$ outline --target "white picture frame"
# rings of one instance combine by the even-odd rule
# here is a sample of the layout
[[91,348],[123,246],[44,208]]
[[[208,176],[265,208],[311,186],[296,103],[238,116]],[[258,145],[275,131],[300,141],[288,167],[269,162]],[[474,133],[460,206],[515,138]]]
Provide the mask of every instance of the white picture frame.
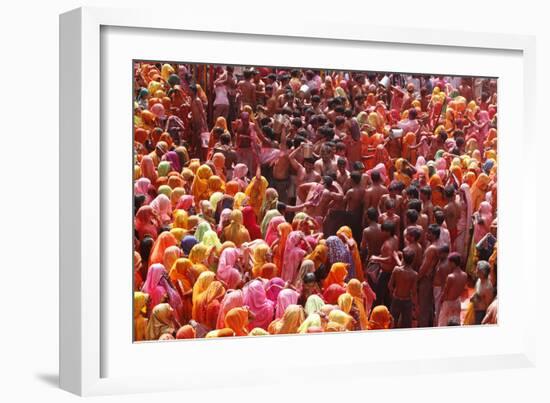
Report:
[[[107,264],[107,249],[103,243],[102,210],[108,211],[112,189],[106,179],[105,165],[110,158],[104,147],[111,139],[102,138],[101,133],[109,129],[102,111],[102,57],[105,53],[102,31],[114,27],[148,31],[152,29],[170,34],[192,32],[196,41],[205,40],[219,40],[219,35],[250,37],[255,41],[284,42],[331,43],[336,46],[360,46],[374,44],[383,50],[384,46],[398,46],[419,51],[430,48],[450,53],[468,50],[483,59],[485,53],[512,55],[521,74],[521,86],[516,88],[524,105],[523,113],[519,122],[499,117],[499,208],[504,209],[515,207],[517,216],[499,215],[499,245],[516,245],[513,250],[499,248],[499,268],[519,262],[518,254],[527,249],[528,226],[522,224],[522,218],[535,216],[527,213],[526,190],[514,193],[505,184],[514,176],[506,138],[513,127],[523,134],[522,146],[515,157],[525,163],[536,145],[532,116],[535,88],[535,40],[531,36],[418,29],[374,27],[357,24],[302,20],[300,24],[281,23],[267,27],[260,21],[248,21],[245,28],[232,20],[212,16],[206,20],[182,19],[176,13],[159,15],[152,11],[133,9],[80,8],[60,15],[60,384],[63,389],[81,395],[162,391],[224,385],[236,379],[229,376],[224,381],[216,371],[209,372],[208,384],[203,378],[208,368],[183,367],[178,374],[141,377],[134,374],[115,373],[106,367],[107,358],[117,353],[107,334],[112,322],[106,318],[114,301],[101,284],[110,275],[101,268]],[[494,340],[494,345],[486,355],[474,350],[468,355],[460,351],[438,351],[427,355],[418,344],[418,353],[396,353],[386,358],[377,355],[374,348],[369,354],[344,355],[325,361],[326,368],[334,367],[359,373],[366,378],[373,373],[383,371],[394,374],[497,368],[514,368],[534,365],[535,348],[533,328],[514,328],[519,312],[506,300],[508,275],[504,269],[499,280],[499,325],[483,328],[437,329],[400,331],[313,336],[311,340],[321,340],[328,349],[335,348],[339,337],[346,337],[346,344],[374,344],[416,339],[430,334],[435,338],[482,338]],[[253,359],[255,352],[299,349],[304,346],[302,336],[279,336],[262,340],[200,341],[184,343],[147,343],[139,353],[146,357],[177,353],[176,349],[203,354],[224,354],[228,357],[242,356],[244,361]],[[251,363],[250,370],[255,375],[246,381],[240,376],[242,386],[273,383],[276,370],[279,383],[291,379],[300,368],[301,381],[307,381],[309,371],[302,369],[320,365],[291,359],[285,362],[273,362],[261,371],[261,364]],[[520,275],[515,279],[524,305],[534,307],[536,295],[527,285],[528,278],[535,278],[537,266],[534,254],[522,254]],[[521,189],[536,189],[532,178],[521,177]],[[247,55],[242,64],[257,57],[259,65],[269,60],[259,54]],[[499,111],[506,111],[509,98],[499,96]],[[155,59],[159,54],[148,55],[147,49],[135,59]],[[475,71],[476,65],[461,66],[462,71]],[[315,378],[336,376],[325,370],[326,375],[316,373]],[[207,53],[198,62],[213,62]],[[119,360],[131,362],[131,356],[121,356]],[[118,124],[127,125],[130,134],[131,124],[130,120]],[[478,70],[490,68],[479,65]]]

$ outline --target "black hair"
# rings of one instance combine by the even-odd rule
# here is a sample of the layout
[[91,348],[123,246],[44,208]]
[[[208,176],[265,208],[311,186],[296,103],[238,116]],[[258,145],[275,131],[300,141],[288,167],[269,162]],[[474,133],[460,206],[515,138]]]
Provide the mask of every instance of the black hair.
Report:
[[373,207],[371,207],[367,209],[367,216],[370,222],[377,222],[379,217],[379,214],[377,209]]
[[406,213],[406,217],[409,223],[413,224],[417,224],[416,223],[419,217],[419,212],[418,214],[417,210],[412,209],[408,209]]
[[394,236],[395,235],[396,227],[395,223],[392,221],[386,220],[381,226],[381,230],[385,232],[389,232],[391,236]]
[[436,224],[431,224],[428,226],[428,230],[436,240],[438,240],[440,236],[440,226]]
[[337,116],[335,119],[335,125],[338,126],[344,124],[346,120],[344,116]]
[[432,192],[432,190],[430,186],[425,186],[420,189],[421,194],[429,198],[431,198]]
[[357,171],[361,171],[361,173],[364,169],[364,164],[360,161],[355,161],[352,165],[352,170]]
[[442,253],[449,253],[450,249],[449,250],[449,245],[445,243],[446,244],[442,244],[438,249],[439,252]]
[[273,129],[271,127],[267,126],[262,126],[262,131],[264,135],[268,137],[268,138],[272,140],[275,138],[275,134]]
[[415,210],[420,214],[422,210],[422,203],[420,200],[416,199],[413,199],[408,202],[407,208]]
[[403,251],[403,260],[406,265],[411,265],[414,261],[415,256],[415,252],[410,248],[406,247]]
[[436,223],[440,226],[444,223],[445,219],[445,213],[441,210],[436,210],[438,211],[434,211],[434,218]]
[[337,160],[337,165],[340,166],[345,166],[346,164],[346,160],[344,158],[340,157]]
[[490,265],[487,261],[483,260],[479,260],[476,267],[478,271],[480,271],[483,275],[486,279],[487,278],[490,272]]
[[332,186],[333,182],[333,178],[330,176],[326,175],[322,177],[325,187],[329,188],[328,187]]
[[230,144],[231,140],[231,136],[229,133],[225,132],[223,133],[222,133],[220,137],[220,141],[223,145],[227,145]]
[[374,184],[375,183],[380,183],[381,181],[381,176],[379,172],[375,170],[371,172],[371,178]]
[[409,111],[408,117],[411,121],[412,120],[417,118],[417,110],[415,108],[411,108]]
[[312,102],[318,103],[322,100],[321,99],[319,95],[313,95],[311,98],[311,102],[314,103]]
[[305,273],[303,277],[303,283],[306,284],[311,284],[316,282],[316,278],[315,273],[309,272],[307,273]]
[[362,178],[362,174],[360,172],[354,171],[352,173],[351,171],[350,177],[353,182],[358,185],[359,184],[360,184]]
[[344,106],[340,105],[339,105],[335,107],[334,110],[337,113],[343,114],[345,111],[345,110]]
[[455,194],[455,188],[453,185],[449,185],[444,188],[444,194],[447,199],[451,199]]
[[421,230],[417,227],[409,227],[406,231],[407,234],[413,237],[414,241],[417,242],[420,240],[421,234]]
[[419,197],[419,195],[418,188],[414,186],[410,186],[406,188],[406,193],[410,199],[418,199]]
[[461,264],[461,257],[459,253],[453,252],[448,256],[448,260],[458,266],[462,265]]

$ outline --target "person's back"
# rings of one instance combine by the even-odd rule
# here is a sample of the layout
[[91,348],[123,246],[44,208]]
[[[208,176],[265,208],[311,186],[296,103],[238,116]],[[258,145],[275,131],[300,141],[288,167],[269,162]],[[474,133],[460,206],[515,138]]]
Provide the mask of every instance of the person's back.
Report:
[[461,256],[457,253],[451,253],[448,258],[448,262],[453,271],[447,276],[442,294],[439,300],[440,304],[440,307],[437,324],[439,326],[447,326],[450,321],[454,321],[460,323],[461,303],[460,298],[466,286],[467,280],[467,275],[461,268]]
[[378,222],[378,213],[376,209],[372,208],[366,210],[367,215],[368,225],[363,231],[363,234],[361,244],[361,249],[362,251],[366,250],[367,252],[365,257],[369,258],[374,255],[379,255],[381,252],[381,247],[384,242],[385,238],[384,234],[381,229],[381,225]]
[[417,274],[410,265],[405,266],[397,266],[394,270],[393,275],[395,279],[394,297],[402,299],[408,299],[412,298],[413,290],[416,291],[416,286]]

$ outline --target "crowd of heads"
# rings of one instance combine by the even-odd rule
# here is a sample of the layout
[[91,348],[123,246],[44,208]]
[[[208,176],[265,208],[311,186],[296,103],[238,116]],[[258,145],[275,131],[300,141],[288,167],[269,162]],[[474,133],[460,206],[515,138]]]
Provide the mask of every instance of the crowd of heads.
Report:
[[485,78],[240,66],[221,66],[182,63],[138,62],[134,63],[134,278],[134,341],[270,335],[496,323],[497,239],[497,81]]

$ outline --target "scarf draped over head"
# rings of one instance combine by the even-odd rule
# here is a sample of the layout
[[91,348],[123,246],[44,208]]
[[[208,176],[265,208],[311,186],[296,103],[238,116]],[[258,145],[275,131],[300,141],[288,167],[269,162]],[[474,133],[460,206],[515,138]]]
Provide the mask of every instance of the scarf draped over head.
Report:
[[306,302],[305,307],[305,312],[308,316],[312,314],[313,313],[320,312],[322,307],[326,304],[325,303],[321,297],[315,294],[309,296]]
[[[260,228],[262,237],[264,237],[269,245],[272,245],[267,239],[268,235],[272,237],[274,236],[273,232],[276,232],[277,225],[285,221],[284,218],[277,221],[271,225],[270,225],[273,220],[277,217],[282,217],[282,214],[278,210],[274,209],[266,212],[265,216],[262,220]],[[269,230],[272,233],[268,234]]]
[[[281,275],[284,280],[294,283],[295,282],[299,266],[306,253],[299,245],[304,237],[304,234],[300,231],[291,231],[288,236],[284,246],[285,246]],[[286,223],[280,225],[285,225],[291,228],[290,224]]]
[[240,255],[240,251],[234,247],[228,247],[223,250],[220,255],[216,276],[220,280],[226,285],[228,289],[235,289],[241,281],[241,275],[237,267],[237,263]]
[[268,299],[274,303],[277,301],[278,295],[280,291],[284,289],[285,285],[286,284],[284,280],[279,277],[274,277],[269,280],[265,286],[266,296]]
[[248,326],[249,330],[250,330],[256,327],[260,327],[267,330],[267,328],[273,319],[274,313],[274,303],[266,297],[266,292],[261,281],[257,280],[253,280],[248,286],[245,292],[245,296],[244,303],[252,313],[254,317]]
[[256,220],[256,216],[252,207],[251,206],[247,206],[242,209],[243,223],[249,233],[251,241],[252,240],[260,239],[262,236],[262,234]]
[[286,309],[283,316],[279,319],[274,321],[269,327],[270,333],[275,334],[296,334],[300,326],[304,320],[304,311],[300,305],[289,305]]
[[480,205],[485,198],[486,193],[489,191],[488,184],[489,186],[490,179],[488,175],[482,172],[477,178],[473,184],[471,188],[471,195],[473,207],[473,210],[478,210]]
[[324,282],[323,287],[325,290],[334,283],[343,287],[345,284],[345,279],[348,273],[347,266],[348,268],[348,264],[341,262],[337,262],[332,264],[330,271],[327,277]]
[[303,334],[308,332],[310,328],[320,328],[321,326],[321,319],[320,315],[316,313],[313,313],[307,316],[307,317],[302,323],[298,329],[298,333]]
[[280,292],[278,296],[277,301],[275,308],[275,319],[279,319],[283,316],[286,309],[289,305],[296,304],[300,295],[294,290],[289,288],[285,288]]
[[373,330],[388,329],[391,325],[392,319],[393,319],[387,307],[383,305],[378,305],[372,310],[369,322],[368,323],[368,329]]
[[175,237],[169,232],[162,232],[158,237],[153,245],[150,256],[149,261],[149,265],[157,263],[164,263],[165,252],[167,248],[177,245],[177,241]]
[[346,292],[346,289],[342,285],[335,283],[329,286],[324,290],[323,294],[323,298],[326,302],[328,304],[337,304],[338,297],[342,294]]
[[209,190],[208,182],[209,178],[213,175],[211,168],[207,165],[201,165],[197,170],[196,174],[194,177],[191,187],[191,193],[194,197],[195,201],[195,204],[199,205],[198,204],[201,200],[208,199],[210,195]]
[[242,307],[235,307],[228,311],[225,317],[225,325],[234,331],[236,336],[244,336],[248,335],[248,331],[247,327],[249,323],[248,316],[248,310]]
[[266,191],[268,187],[268,182],[263,176],[259,179],[255,176],[250,183],[246,188],[245,193],[249,200],[249,205],[253,208],[255,213],[257,217],[264,218],[260,215],[260,211],[262,207]]
[[176,335],[176,339],[192,339],[196,337],[196,333],[194,328],[190,325],[184,325],[177,331]]
[[223,231],[223,236],[226,241],[230,241],[234,243],[238,248],[245,242],[250,242],[250,236],[246,228],[243,224],[243,216],[241,210],[235,209],[231,212],[230,219],[230,224],[225,227]]
[[146,340],[158,340],[163,334],[170,333],[170,334],[174,332],[172,317],[173,318],[174,311],[170,305],[166,303],[162,303],[155,306],[152,311],[151,316],[149,319],[146,332]]
[[242,290],[232,290],[227,292],[222,300],[216,324],[216,328],[219,329],[226,327],[231,327],[226,325],[225,318],[227,313],[232,309],[238,307],[242,307],[244,304],[244,298]]

